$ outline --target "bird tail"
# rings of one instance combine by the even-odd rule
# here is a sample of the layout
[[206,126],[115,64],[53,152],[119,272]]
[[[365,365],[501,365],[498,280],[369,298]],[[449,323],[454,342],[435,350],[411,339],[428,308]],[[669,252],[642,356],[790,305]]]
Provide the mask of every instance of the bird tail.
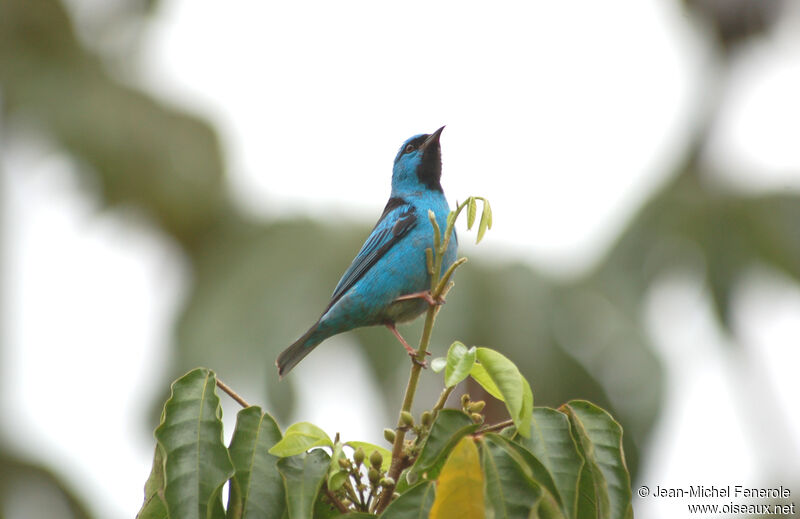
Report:
[[279,354],[276,361],[279,377],[282,378],[290,371],[307,355],[327,337],[317,335],[319,323],[316,323],[302,336],[291,345]]

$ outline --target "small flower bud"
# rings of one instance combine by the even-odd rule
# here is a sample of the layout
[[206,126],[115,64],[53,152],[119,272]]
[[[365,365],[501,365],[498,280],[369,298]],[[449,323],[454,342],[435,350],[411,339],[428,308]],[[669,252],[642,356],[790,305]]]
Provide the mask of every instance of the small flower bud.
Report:
[[380,475],[377,469],[373,468],[370,468],[368,472],[368,478],[370,482],[374,485],[376,485],[380,478]]
[[400,416],[401,420],[401,421],[404,425],[409,427],[413,427],[414,423],[414,421],[413,417],[411,413],[407,411],[402,411]]
[[396,434],[394,430],[389,428],[385,428],[383,432],[384,437],[388,443],[394,443],[396,435]]
[[461,402],[462,408],[466,408],[470,401],[469,395],[468,394],[464,394],[461,398]]
[[471,402],[467,407],[468,410],[473,413],[478,413],[482,411],[485,406],[485,401],[477,401],[475,402]]
[[345,458],[339,458],[338,461],[339,466],[343,469],[348,469],[350,466],[350,461]]
[[392,478],[387,476],[387,477],[382,478],[380,481],[380,486],[385,487],[390,487],[395,485],[395,480]]
[[364,451],[362,447],[358,447],[354,453],[353,458],[357,467],[359,467],[363,462],[366,456]]
[[371,466],[376,469],[380,468],[383,462],[383,456],[376,450],[372,452],[369,459]]
[[476,423],[482,423],[484,419],[483,420],[483,416],[477,413],[471,413],[470,416],[472,420]]
[[424,411],[421,416],[421,422],[423,426],[430,426],[432,421],[432,413],[429,411]]

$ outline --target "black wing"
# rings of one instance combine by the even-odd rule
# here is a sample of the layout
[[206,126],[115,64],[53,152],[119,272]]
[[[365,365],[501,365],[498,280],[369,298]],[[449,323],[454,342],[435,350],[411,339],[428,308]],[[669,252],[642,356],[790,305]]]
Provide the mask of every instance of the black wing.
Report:
[[334,304],[389,250],[417,224],[417,217],[415,208],[400,198],[390,198],[379,220],[359,252],[340,280],[335,289],[326,311]]

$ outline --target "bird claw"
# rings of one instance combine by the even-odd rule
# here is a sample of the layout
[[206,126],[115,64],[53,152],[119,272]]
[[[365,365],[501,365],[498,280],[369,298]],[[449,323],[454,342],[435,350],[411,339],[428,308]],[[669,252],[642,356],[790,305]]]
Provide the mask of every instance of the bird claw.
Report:
[[[423,368],[423,369],[427,369],[428,368],[428,364],[426,360],[421,361],[417,359],[416,353],[409,353],[410,358],[411,356],[412,363],[417,365]],[[426,352],[427,355],[430,355],[430,352]]]

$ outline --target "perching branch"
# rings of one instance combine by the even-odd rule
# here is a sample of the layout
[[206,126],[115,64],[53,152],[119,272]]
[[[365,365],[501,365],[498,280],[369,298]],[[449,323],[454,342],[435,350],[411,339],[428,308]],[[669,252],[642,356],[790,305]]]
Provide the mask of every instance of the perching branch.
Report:
[[250,404],[246,401],[231,388],[223,382],[217,377],[216,380],[216,385],[244,408],[250,407]]

